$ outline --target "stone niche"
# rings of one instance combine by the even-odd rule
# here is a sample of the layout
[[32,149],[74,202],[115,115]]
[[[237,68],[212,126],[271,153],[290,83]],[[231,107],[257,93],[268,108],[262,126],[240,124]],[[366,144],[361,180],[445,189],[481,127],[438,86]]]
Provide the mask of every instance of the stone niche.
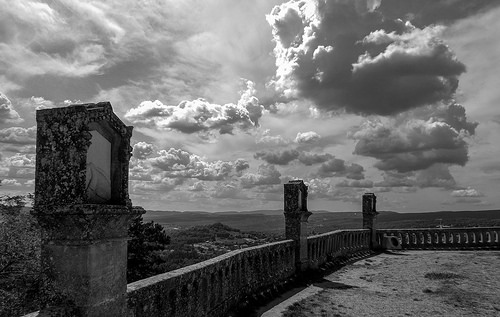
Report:
[[36,205],[102,204],[115,205],[130,205],[128,194],[128,167],[131,154],[130,139],[132,132],[132,127],[124,125],[119,118],[115,115],[109,102],[73,105],[65,108],[46,109],[37,111],[37,142],[36,179],[35,191]]

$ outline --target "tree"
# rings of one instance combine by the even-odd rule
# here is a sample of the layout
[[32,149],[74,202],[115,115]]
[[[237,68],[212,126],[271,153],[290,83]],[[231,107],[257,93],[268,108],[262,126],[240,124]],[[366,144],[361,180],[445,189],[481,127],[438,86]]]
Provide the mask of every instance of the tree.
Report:
[[128,283],[164,272],[160,267],[164,261],[161,256],[167,245],[170,245],[170,238],[166,233],[163,227],[159,224],[152,221],[147,223],[143,222],[142,215],[133,220],[129,228],[128,256],[127,269],[127,279]]
[[40,278],[40,231],[37,222],[31,214],[24,208],[27,202],[34,197],[32,194],[15,196],[5,195],[0,195],[0,304],[0,316],[18,316],[38,309],[37,293],[38,294]]

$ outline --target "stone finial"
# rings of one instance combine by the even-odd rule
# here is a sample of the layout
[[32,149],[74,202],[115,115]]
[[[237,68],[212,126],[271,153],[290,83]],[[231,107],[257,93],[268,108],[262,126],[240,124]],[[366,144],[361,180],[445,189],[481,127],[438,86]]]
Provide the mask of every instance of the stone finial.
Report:
[[373,249],[378,247],[376,239],[376,218],[378,214],[376,210],[376,197],[374,193],[365,193],[362,198],[362,205],[363,225],[363,229],[371,229],[370,247]]
[[284,185],[284,190],[285,194],[284,201],[284,209],[285,213],[295,213],[308,212],[307,205],[308,186],[304,184],[303,180],[293,180]]
[[285,226],[285,235],[286,239],[291,239],[296,241],[296,264],[300,271],[308,268],[307,249],[307,233],[308,235],[307,222],[309,217],[312,213],[308,211],[307,206],[308,186],[306,186],[302,180],[293,180],[284,185],[284,204]]
[[366,193],[363,195],[362,208],[362,212],[364,213],[373,214],[377,214],[376,207],[376,197],[374,193]]

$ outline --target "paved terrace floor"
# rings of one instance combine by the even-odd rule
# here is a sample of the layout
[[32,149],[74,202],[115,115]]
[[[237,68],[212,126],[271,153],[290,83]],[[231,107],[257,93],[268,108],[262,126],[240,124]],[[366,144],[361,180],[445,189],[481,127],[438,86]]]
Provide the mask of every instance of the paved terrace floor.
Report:
[[500,316],[500,251],[402,251],[404,252],[385,253],[353,263],[327,276],[323,280],[313,284],[264,313],[262,317],[293,316],[326,316],[330,317],[345,316]]

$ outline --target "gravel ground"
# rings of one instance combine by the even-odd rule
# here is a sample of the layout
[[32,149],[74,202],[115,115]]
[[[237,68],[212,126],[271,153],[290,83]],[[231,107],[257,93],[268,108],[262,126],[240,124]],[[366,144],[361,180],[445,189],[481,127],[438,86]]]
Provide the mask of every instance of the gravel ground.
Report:
[[347,266],[325,277],[323,281],[314,284],[315,287],[323,288],[319,292],[273,311],[269,311],[266,316],[306,317],[311,316],[434,316],[500,316],[500,251],[403,251],[405,252],[386,253],[362,260]]

